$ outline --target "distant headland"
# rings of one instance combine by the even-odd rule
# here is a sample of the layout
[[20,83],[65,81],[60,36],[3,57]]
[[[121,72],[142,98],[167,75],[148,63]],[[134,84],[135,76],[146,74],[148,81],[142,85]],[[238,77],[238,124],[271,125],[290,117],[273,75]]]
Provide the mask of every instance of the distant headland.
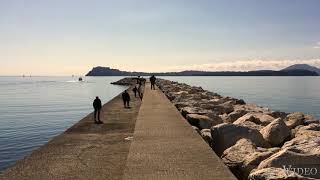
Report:
[[161,76],[320,76],[320,69],[316,67],[305,64],[296,64],[278,71],[272,70],[267,70],[245,71],[247,72],[241,71],[196,71],[192,70],[177,72],[157,72],[153,73],[147,72],[136,72],[122,71],[118,69],[114,69],[107,67],[103,67],[99,66],[94,68],[85,75],[88,76],[148,76],[152,75]]

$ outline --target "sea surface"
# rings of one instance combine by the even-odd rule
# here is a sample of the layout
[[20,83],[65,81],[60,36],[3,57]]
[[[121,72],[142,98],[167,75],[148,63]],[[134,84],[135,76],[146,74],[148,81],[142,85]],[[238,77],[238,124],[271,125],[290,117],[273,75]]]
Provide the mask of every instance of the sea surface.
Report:
[[[127,88],[122,86],[112,85],[110,83],[123,77],[84,77],[84,81],[80,82],[74,77],[0,77],[0,171],[8,167],[32,152],[34,150],[65,130],[80,120],[92,111],[92,100],[98,95],[104,104],[105,103]],[[202,88],[218,93],[224,96],[229,96],[243,99],[248,103],[255,103],[259,105],[268,107],[274,110],[279,110],[289,112],[300,111],[317,116],[320,120],[320,77],[160,77],[163,78],[186,83],[191,85],[204,87]]]

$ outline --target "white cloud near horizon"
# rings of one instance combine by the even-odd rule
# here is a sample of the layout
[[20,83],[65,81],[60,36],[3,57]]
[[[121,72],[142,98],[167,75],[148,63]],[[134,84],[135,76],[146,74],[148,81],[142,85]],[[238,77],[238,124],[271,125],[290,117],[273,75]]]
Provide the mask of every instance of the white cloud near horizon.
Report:
[[318,42],[317,42],[315,46],[312,47],[315,49],[320,49],[320,41]]
[[320,67],[320,59],[298,60],[262,60],[257,59],[257,60],[234,61],[232,62],[220,62],[214,63],[200,64],[196,64],[181,66],[171,66],[170,69],[172,71],[195,70],[208,71],[242,71],[263,70],[280,70],[289,66],[296,64],[308,64],[313,66]]

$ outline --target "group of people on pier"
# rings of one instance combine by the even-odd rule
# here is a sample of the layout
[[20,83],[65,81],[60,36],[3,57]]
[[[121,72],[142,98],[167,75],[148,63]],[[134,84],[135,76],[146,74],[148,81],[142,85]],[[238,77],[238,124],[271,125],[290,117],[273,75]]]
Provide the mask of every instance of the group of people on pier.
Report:
[[[100,120],[100,112],[102,108],[102,104],[101,101],[97,95],[93,103],[94,113],[94,121],[96,124],[100,124],[104,123]],[[136,79],[136,84],[132,90],[134,94],[135,98],[137,98],[137,94],[141,101],[143,97],[142,86],[145,84],[146,80],[147,79],[141,78],[139,75]],[[130,105],[131,98],[130,95],[126,89],[122,94],[122,101],[123,99],[124,108],[131,108]],[[153,75],[149,78],[151,86],[151,90],[155,90],[155,87],[156,77]]]

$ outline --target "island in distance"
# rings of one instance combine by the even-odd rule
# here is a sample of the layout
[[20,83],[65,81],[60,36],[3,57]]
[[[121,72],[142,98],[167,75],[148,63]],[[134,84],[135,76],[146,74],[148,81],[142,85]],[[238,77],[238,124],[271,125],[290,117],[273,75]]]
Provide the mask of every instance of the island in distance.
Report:
[[191,70],[178,72],[160,72],[156,73],[140,72],[136,72],[122,71],[117,69],[113,69],[108,67],[103,67],[99,66],[94,68],[85,75],[88,76],[142,76],[148,76],[152,75],[161,76],[320,76],[320,69],[316,67],[305,64],[296,64],[278,71],[270,70],[261,70],[242,72],[244,71],[195,71]]

